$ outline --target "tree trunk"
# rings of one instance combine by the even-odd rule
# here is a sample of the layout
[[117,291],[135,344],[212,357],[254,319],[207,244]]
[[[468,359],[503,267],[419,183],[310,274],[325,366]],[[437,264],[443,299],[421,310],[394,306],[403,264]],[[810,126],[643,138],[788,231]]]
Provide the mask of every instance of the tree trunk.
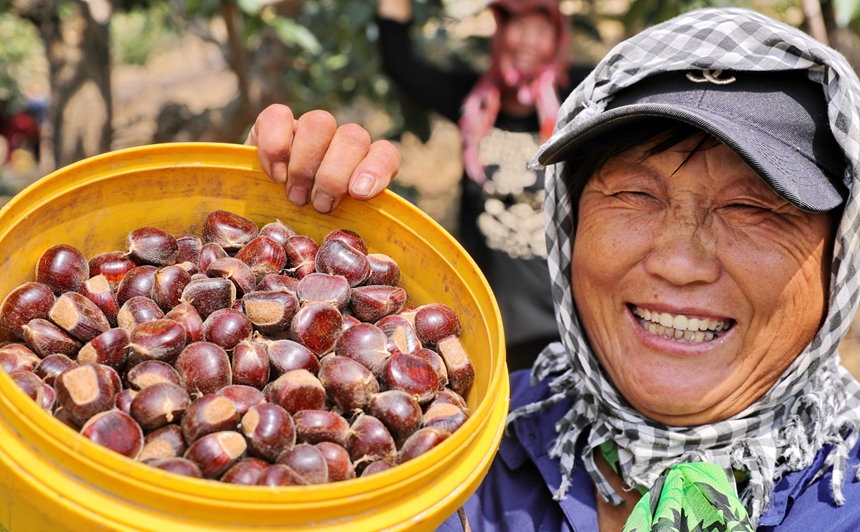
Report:
[[60,167],[110,150],[112,106],[110,87],[109,23],[112,9],[107,0],[64,0],[69,16],[61,18],[58,13],[59,2],[52,0],[15,0],[14,6],[19,15],[32,21],[38,28],[45,47],[50,69],[51,98],[50,117],[55,164]]

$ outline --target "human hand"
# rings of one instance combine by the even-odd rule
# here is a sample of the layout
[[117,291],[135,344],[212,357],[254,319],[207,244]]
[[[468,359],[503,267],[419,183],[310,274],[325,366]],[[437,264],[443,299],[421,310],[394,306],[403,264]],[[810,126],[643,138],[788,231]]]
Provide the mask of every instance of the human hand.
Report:
[[338,127],[335,119],[330,113],[319,110],[306,113],[296,120],[288,106],[275,104],[268,107],[258,115],[244,145],[257,146],[261,167],[275,182],[284,183],[287,198],[296,205],[303,206],[310,202],[319,213],[327,213],[337,208],[347,194],[358,200],[368,200],[380,194],[397,174],[401,160],[399,150],[391,143],[382,139],[371,143],[370,134],[358,124],[345,124]]

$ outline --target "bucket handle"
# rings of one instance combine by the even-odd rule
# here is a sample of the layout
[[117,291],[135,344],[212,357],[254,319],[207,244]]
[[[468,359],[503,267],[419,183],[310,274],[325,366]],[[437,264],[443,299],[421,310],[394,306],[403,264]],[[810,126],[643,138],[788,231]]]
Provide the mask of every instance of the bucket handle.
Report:
[[471,528],[465,511],[463,507],[460,507],[457,511],[464,532],[471,532]]

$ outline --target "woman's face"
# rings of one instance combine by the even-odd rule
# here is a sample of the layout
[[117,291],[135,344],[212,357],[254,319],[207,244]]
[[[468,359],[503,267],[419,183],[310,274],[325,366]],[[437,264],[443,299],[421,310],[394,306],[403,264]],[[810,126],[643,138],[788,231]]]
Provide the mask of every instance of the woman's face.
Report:
[[581,198],[573,259],[572,281],[576,305],[595,354],[621,393],[644,416],[670,425],[689,426],[716,422],[740,412],[767,391],[811,340],[823,317],[832,241],[828,214],[803,212],[775,194],[739,156],[723,144],[697,152],[679,169],[697,139],[692,139],[642,161],[647,146],[614,157],[588,181]]
[[555,56],[556,36],[556,29],[548,15],[540,12],[520,15],[512,15],[503,28],[502,39],[504,50],[510,59],[512,67],[524,72],[532,72],[541,66],[549,62]]

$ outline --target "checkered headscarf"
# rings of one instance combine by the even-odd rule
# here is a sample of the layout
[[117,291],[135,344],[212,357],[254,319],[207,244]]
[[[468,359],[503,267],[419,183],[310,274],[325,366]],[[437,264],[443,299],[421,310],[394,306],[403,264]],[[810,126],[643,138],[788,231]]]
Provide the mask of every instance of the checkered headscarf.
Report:
[[[573,396],[573,407],[556,426],[559,435],[549,452],[560,459],[562,483],[555,497],[562,497],[570,486],[578,437],[585,434],[584,463],[603,498],[618,505],[622,501],[595,466],[594,455],[601,443],[612,442],[619,451],[619,471],[628,485],[650,489],[667,468],[682,462],[712,462],[722,467],[733,480],[732,470],[745,471],[750,479],[740,496],[755,526],[768,505],[774,482],[789,472],[809,467],[819,449],[832,444],[825,467],[833,466],[832,497],[841,506],[848,451],[855,445],[860,427],[860,384],[839,363],[838,345],[847,332],[855,312],[860,291],[860,211],[860,186],[851,187],[834,243],[828,314],[816,336],[767,393],[739,414],[714,424],[694,427],[671,427],[648,420],[626,402],[598,363],[578,322],[570,283],[574,225],[569,188],[563,178],[564,162],[547,168],[546,226],[556,315],[564,342],[550,345],[536,361],[532,377],[535,382],[553,375],[551,399],[521,408],[511,414],[511,420]],[[860,82],[842,56],[796,29],[746,9],[705,9],[691,12],[651,28],[615,47],[562,105],[553,139],[563,134],[566,129],[602,112],[614,93],[658,72],[699,70],[768,71],[799,69],[807,71],[810,79],[822,85],[832,130],[847,159],[846,181],[853,184],[860,172]]]

